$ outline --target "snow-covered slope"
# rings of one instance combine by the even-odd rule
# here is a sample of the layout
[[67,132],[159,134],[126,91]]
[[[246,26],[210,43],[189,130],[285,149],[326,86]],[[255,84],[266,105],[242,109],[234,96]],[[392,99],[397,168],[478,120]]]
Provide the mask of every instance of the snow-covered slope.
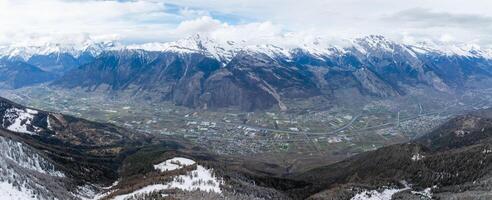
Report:
[[195,164],[195,161],[194,161],[190,159],[179,157],[175,157],[175,158],[167,160],[163,162],[156,165],[154,165],[154,169],[164,172],[171,171],[183,168],[183,167],[188,166]]
[[431,43],[431,42],[412,44],[406,44],[393,41],[379,35],[372,35],[364,37],[352,39],[341,39],[337,42],[330,43],[330,41],[321,39],[308,42],[302,41],[298,41],[296,45],[287,45],[277,42],[253,45],[245,41],[219,41],[211,39],[205,36],[196,35],[175,42],[161,43],[151,43],[125,46],[128,49],[140,49],[150,51],[172,52],[185,53],[200,53],[215,58],[220,61],[227,62],[231,60],[238,52],[245,51],[257,53],[263,53],[273,58],[278,57],[291,58],[294,52],[300,50],[318,58],[322,58],[331,56],[335,54],[342,54],[355,50],[362,54],[370,54],[375,51],[395,52],[397,50],[402,49],[415,56],[418,54],[437,54],[451,56],[459,56],[476,57],[492,59],[492,50],[481,47],[475,44],[458,45],[454,44],[438,43]]
[[[38,112],[34,110],[30,109],[24,109],[26,110],[15,108],[11,108],[6,110],[2,121],[2,125],[7,129],[14,132],[24,133],[34,135],[36,134],[38,127],[32,125],[32,120],[33,122],[34,117]],[[28,130],[31,126],[32,130]]]
[[478,45],[474,44],[451,44],[445,43],[427,42],[418,43],[413,45],[408,46],[415,52],[419,54],[439,54],[449,56],[459,56],[477,58],[481,58],[492,59],[492,50],[490,49],[483,48]]
[[5,46],[0,46],[0,58],[20,59],[25,61],[29,60],[32,56],[37,55],[64,54],[68,54],[77,57],[85,53],[90,54],[88,55],[96,56],[103,52],[108,50],[119,49],[119,44],[112,41],[97,42],[90,40],[88,40],[81,43],[54,43],[48,42],[40,44],[16,44]]
[[20,142],[14,141],[0,136],[0,175],[0,199],[48,199],[59,198],[57,199],[73,198],[67,187],[65,187],[64,182],[66,178],[64,174],[56,169],[55,165],[41,155],[35,150]]
[[[215,176],[213,169],[209,169],[203,166],[198,164],[193,160],[180,157],[176,157],[153,166],[158,171],[163,174],[170,173],[171,175],[171,181],[153,184],[138,189],[126,194],[121,194],[112,198],[115,200],[123,200],[132,199],[132,197],[141,197],[152,193],[159,192],[166,193],[165,190],[176,189],[184,191],[200,191],[218,193],[218,194],[222,193],[221,185],[225,182],[220,178]],[[194,165],[194,169],[187,170],[181,175],[174,175],[169,172],[176,170],[183,170],[183,167],[190,167]],[[117,192],[116,189],[105,194],[106,196],[111,194],[113,192]],[[101,196],[105,195],[98,195]]]
[[45,113],[40,113],[36,110],[31,109],[20,106],[10,103],[2,101],[0,104],[0,127],[13,132],[18,133],[33,135],[38,135],[42,131],[47,129],[49,122],[48,123],[49,116]]
[[181,53],[197,53],[206,55],[216,59],[223,62],[227,62],[232,58],[236,51],[240,50],[241,45],[235,42],[227,42],[221,43],[213,40],[207,37],[202,36],[197,34],[197,35],[183,39],[174,42],[162,43],[149,43],[138,45],[129,45],[125,48],[130,49],[138,49],[150,51],[170,52]]

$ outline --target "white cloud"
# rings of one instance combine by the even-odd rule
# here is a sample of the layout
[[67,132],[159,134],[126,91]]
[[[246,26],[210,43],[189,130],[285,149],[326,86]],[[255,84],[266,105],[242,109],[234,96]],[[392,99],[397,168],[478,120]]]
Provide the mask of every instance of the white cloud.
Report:
[[[5,43],[14,40],[23,40],[30,37],[87,34],[96,36],[113,35],[117,35],[123,37],[132,37],[141,34],[145,37],[151,37],[153,34],[148,31],[158,27],[157,32],[161,29],[166,28],[172,28],[173,21],[176,17],[170,14],[163,12],[164,8],[164,4],[159,2],[139,1],[122,2],[112,1],[73,1],[51,0],[0,0],[0,41]],[[150,21],[160,19],[151,23],[145,21]]]
[[293,0],[240,0],[230,1],[226,0],[208,1],[182,0],[169,0],[170,2],[184,6],[199,8],[220,13],[231,14],[248,17],[257,21],[268,21],[288,31],[299,32],[311,32],[316,35],[321,35],[333,37],[358,37],[371,34],[381,34],[396,40],[412,37],[414,41],[429,40],[439,40],[442,34],[452,34],[456,41],[467,42],[472,41],[487,44],[492,44],[491,11],[492,1],[486,0],[470,0],[466,1],[458,0],[358,0],[307,0],[303,1]]
[[442,36],[441,34],[439,41],[447,43],[452,42],[455,40],[455,37],[449,34],[443,34]]
[[459,0],[371,0],[307,0],[303,1],[293,0],[216,0],[212,1],[194,0],[145,0],[123,1],[74,0],[0,0],[0,43],[6,43],[35,40],[39,38],[72,38],[74,34],[82,38],[89,36],[93,38],[104,39],[118,38],[128,43],[137,43],[153,41],[170,41],[196,33],[202,33],[214,38],[229,40],[253,40],[258,42],[272,40],[281,40],[284,35],[293,35],[299,39],[313,41],[318,36],[333,38],[355,37],[372,34],[381,34],[393,39],[406,41],[441,40],[445,34],[455,41],[467,42],[472,41],[487,45],[492,44],[492,31],[491,14],[489,10],[492,6],[492,0],[470,0],[465,3]]
[[176,29],[176,32],[181,34],[200,33],[207,33],[229,26],[226,24],[224,24],[219,21],[207,16],[205,16],[192,20],[185,21],[180,23]]

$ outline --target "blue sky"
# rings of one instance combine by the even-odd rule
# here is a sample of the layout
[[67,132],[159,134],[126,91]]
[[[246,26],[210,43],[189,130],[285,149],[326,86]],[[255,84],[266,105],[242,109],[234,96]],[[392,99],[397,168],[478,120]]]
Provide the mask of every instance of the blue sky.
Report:
[[219,39],[229,39],[233,40],[244,39],[261,43],[280,38],[286,35],[293,35],[299,38],[325,37],[332,38],[350,38],[373,34],[383,35],[392,39],[410,42],[429,40],[445,42],[467,42],[488,45],[492,44],[492,16],[489,10],[492,6],[492,1],[484,0],[365,0],[218,0],[123,0],[115,1],[87,0],[0,0],[0,44],[33,41],[60,41],[89,38],[97,40],[120,40],[126,43],[161,42],[174,40],[198,33]]

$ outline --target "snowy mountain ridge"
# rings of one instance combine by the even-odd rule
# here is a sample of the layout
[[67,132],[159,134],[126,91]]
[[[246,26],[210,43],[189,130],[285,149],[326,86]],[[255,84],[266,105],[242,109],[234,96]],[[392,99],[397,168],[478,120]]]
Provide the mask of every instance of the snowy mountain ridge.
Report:
[[295,51],[302,51],[319,58],[327,57],[336,54],[342,54],[355,51],[362,54],[366,54],[375,51],[395,52],[398,49],[404,49],[413,55],[426,54],[436,54],[450,56],[458,56],[478,58],[492,59],[492,49],[483,48],[475,44],[455,44],[431,42],[423,42],[412,44],[406,44],[393,41],[378,35],[372,35],[364,37],[347,40],[341,40],[337,46],[321,39],[308,42],[300,41],[296,45],[270,44],[260,44],[252,45],[245,41],[225,41],[225,42],[214,40],[200,35],[196,35],[175,42],[161,43],[150,43],[139,45],[131,45],[124,47],[128,49],[138,49],[150,51],[172,52],[183,53],[200,53],[215,58],[220,61],[227,62],[239,52],[245,51],[265,54],[273,58],[278,57],[291,58]]
[[67,43],[69,44],[47,42],[39,44],[17,44],[5,46],[0,46],[0,58],[4,57],[11,58],[18,58],[24,61],[28,60],[32,57],[36,55],[64,54],[68,54],[73,56],[78,57],[85,53],[86,53],[92,56],[96,56],[105,51],[121,48],[117,42],[111,41],[96,42],[91,40],[86,41],[81,43]]
[[[0,58],[4,57],[9,58],[20,58],[25,61],[29,60],[32,56],[39,55],[61,54],[65,53],[73,56],[78,57],[86,53],[92,56],[97,56],[105,51],[130,50],[138,50],[183,53],[197,53],[209,56],[225,63],[231,60],[238,52],[245,51],[265,54],[271,57],[276,57],[291,58],[293,53],[300,50],[316,57],[321,58],[336,54],[342,54],[348,51],[356,51],[359,53],[366,54],[376,50],[380,51],[393,52],[397,48],[402,48],[407,49],[410,53],[415,55],[430,54],[436,54],[450,56],[458,56],[478,58],[492,59],[492,49],[483,48],[475,44],[455,44],[439,42],[423,42],[408,44],[393,41],[379,35],[372,35],[364,37],[352,39],[341,39],[336,42],[319,38],[315,38],[314,40],[294,41],[295,45],[288,45],[280,41],[261,44],[254,44],[244,40],[236,41],[227,41],[215,40],[208,37],[197,34],[186,38],[171,42],[157,42],[138,44],[124,45],[116,41],[106,41],[98,42],[91,40],[87,40],[79,43],[73,42],[67,44],[48,42],[28,45],[16,44],[5,46],[0,46]],[[291,38],[286,38],[286,40],[294,40]]]

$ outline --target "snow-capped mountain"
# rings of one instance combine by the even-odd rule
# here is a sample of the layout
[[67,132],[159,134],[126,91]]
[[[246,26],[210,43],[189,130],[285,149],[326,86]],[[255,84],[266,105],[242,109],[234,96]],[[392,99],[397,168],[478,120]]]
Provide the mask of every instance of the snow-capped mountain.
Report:
[[137,49],[149,51],[169,52],[182,53],[194,53],[203,54],[221,61],[225,62],[230,61],[235,52],[239,50],[241,45],[231,41],[223,43],[220,43],[209,38],[197,34],[197,35],[183,39],[174,42],[160,43],[149,43],[138,45],[128,45],[125,49]]
[[295,52],[300,50],[310,54],[319,58],[327,57],[336,54],[342,54],[347,52],[356,50],[363,54],[370,53],[376,51],[383,51],[392,52],[398,49],[403,49],[414,55],[417,54],[438,54],[450,56],[457,56],[478,57],[492,59],[492,50],[483,48],[475,44],[455,44],[431,42],[424,42],[412,44],[408,44],[396,42],[379,35],[371,35],[366,37],[351,39],[340,39],[339,45],[331,44],[325,40],[316,40],[309,42],[299,41],[298,45],[288,45],[271,43],[265,44],[251,44],[245,41],[218,41],[202,35],[197,35],[173,42],[161,43],[149,43],[137,45],[129,45],[124,48],[129,49],[138,49],[150,51],[187,53],[200,53],[214,58],[223,62],[228,62],[237,53],[243,51],[247,51],[259,53],[263,53],[272,57],[282,57],[291,58]]
[[95,42],[87,39],[84,43],[52,43],[48,42],[39,44],[20,45],[0,46],[0,87],[5,88],[17,88],[51,81],[72,69],[81,65],[91,62],[102,53],[114,49],[118,49],[118,43],[112,42]]
[[98,42],[88,39],[81,42],[64,43],[46,42],[39,44],[15,44],[4,46],[0,46],[0,58],[20,59],[27,61],[32,57],[36,55],[67,54],[77,58],[85,54],[95,57],[106,51],[116,51],[126,49],[138,49],[148,51],[170,52],[181,53],[194,53],[203,54],[216,59],[222,62],[229,62],[238,52],[245,51],[263,53],[272,57],[281,57],[290,58],[295,52],[300,50],[320,58],[326,57],[335,54],[342,54],[352,50],[356,50],[363,54],[378,50],[393,51],[397,48],[404,48],[414,54],[440,54],[450,56],[482,57],[483,58],[492,59],[492,50],[481,47],[475,44],[456,44],[433,42],[430,41],[410,44],[396,42],[379,35],[371,35],[366,37],[351,39],[338,39],[336,44],[332,44],[330,40],[324,40],[320,38],[308,42],[304,41],[298,41],[296,45],[287,45],[280,42],[276,42],[261,44],[253,44],[247,41],[242,40],[238,41],[227,41],[215,40],[203,35],[197,34],[192,36],[172,42],[157,42],[140,44],[124,45],[116,41],[106,41]]
[[120,48],[118,43],[113,41],[109,41],[97,42],[91,40],[87,40],[80,43],[59,43],[47,42],[39,44],[16,44],[4,46],[0,46],[0,58],[19,59],[27,61],[34,56],[39,55],[37,56],[43,55],[47,56],[53,54],[57,55],[62,54],[68,54],[74,57],[78,57],[84,54],[87,54],[92,56],[96,56],[105,51],[116,49]]
[[78,87],[95,89],[103,85],[109,86],[109,90],[121,91],[133,88],[140,92],[150,92],[150,99],[170,100],[179,105],[208,108],[215,107],[238,106],[245,109],[268,108],[274,106],[285,110],[284,98],[308,98],[321,95],[329,97],[336,96],[338,91],[352,89],[364,96],[385,97],[403,95],[412,87],[422,86],[449,93],[462,88],[469,81],[492,77],[492,50],[473,45],[454,45],[442,43],[427,43],[405,44],[375,35],[359,38],[334,42],[323,38],[287,43],[277,42],[258,44],[247,41],[227,41],[215,40],[205,36],[196,35],[178,41],[163,43],[151,43],[136,45],[120,45],[116,43],[103,43],[85,42],[75,45],[48,45],[42,47],[5,48],[10,49],[0,61],[11,67],[12,60],[27,63],[32,68],[30,77],[45,73],[33,82],[20,77],[24,74],[18,67],[3,68],[9,76],[5,77],[0,76],[0,85],[10,88],[15,88],[53,81],[51,85],[72,88]]
[[483,48],[478,45],[474,44],[449,44],[443,43],[427,42],[418,43],[413,45],[409,45],[411,49],[415,52],[419,54],[438,54],[450,56],[460,56],[474,58],[479,58],[492,59],[492,49]]
[[466,46],[421,46],[402,44],[380,36],[369,36],[341,42],[334,46],[321,39],[289,46],[278,44],[251,44],[246,41],[218,41],[199,35],[174,42],[128,46],[121,50],[108,52],[88,64],[69,72],[55,81],[53,85],[68,88],[82,87],[95,88],[101,85],[109,85],[112,91],[128,90],[131,86],[141,92],[154,91],[148,94],[150,99],[170,100],[179,105],[207,108],[216,107],[238,106],[244,109],[263,109],[275,106],[281,109],[288,109],[283,100],[290,98],[308,98],[321,95],[331,98],[343,90],[353,90],[363,96],[382,97],[405,95],[410,88],[420,86],[429,87],[441,92],[449,93],[462,88],[468,81],[483,77],[492,78],[492,61],[489,56],[489,50]]

